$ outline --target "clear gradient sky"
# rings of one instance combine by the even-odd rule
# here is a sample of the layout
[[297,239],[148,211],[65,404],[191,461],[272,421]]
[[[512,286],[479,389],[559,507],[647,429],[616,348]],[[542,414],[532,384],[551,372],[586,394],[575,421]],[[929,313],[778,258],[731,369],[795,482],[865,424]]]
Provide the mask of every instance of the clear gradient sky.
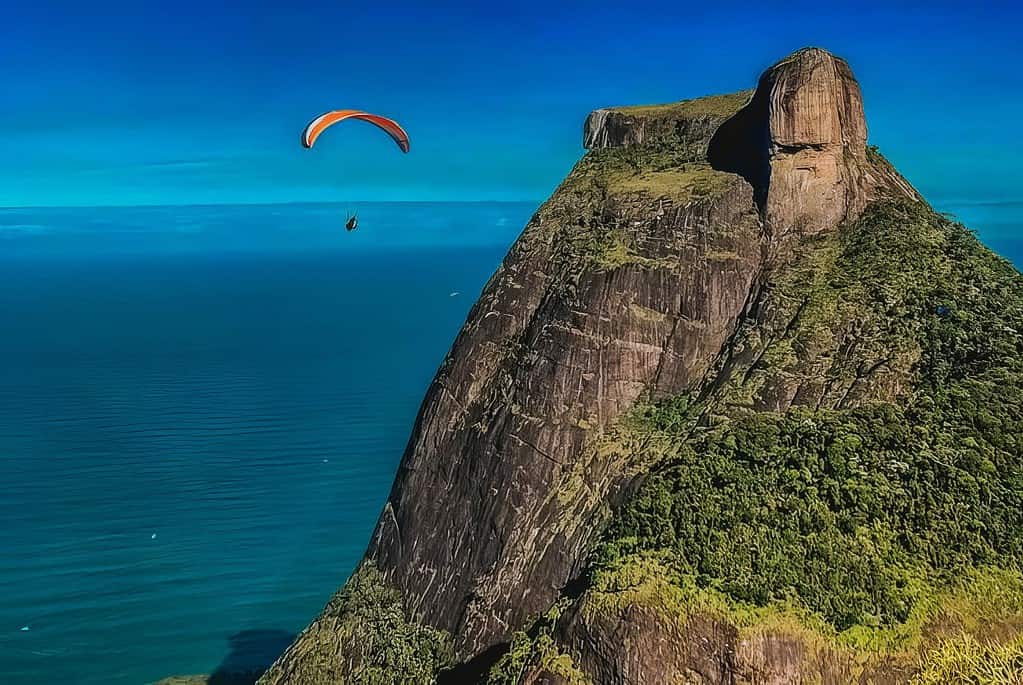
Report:
[[[108,205],[376,200],[541,200],[581,155],[581,122],[591,109],[608,105],[662,102],[750,87],[761,70],[796,48],[818,44],[848,59],[863,86],[872,140],[933,200],[1002,202],[1023,200],[1023,136],[1023,11],[1017,3],[785,2],[603,2],[434,3],[388,2],[221,2],[206,0],[64,3],[43,0],[7,4],[0,53],[0,206]],[[359,122],[327,133],[312,152],[299,147],[299,133],[308,119],[328,108],[364,108],[400,119],[412,136],[412,153],[404,157],[384,135]]]

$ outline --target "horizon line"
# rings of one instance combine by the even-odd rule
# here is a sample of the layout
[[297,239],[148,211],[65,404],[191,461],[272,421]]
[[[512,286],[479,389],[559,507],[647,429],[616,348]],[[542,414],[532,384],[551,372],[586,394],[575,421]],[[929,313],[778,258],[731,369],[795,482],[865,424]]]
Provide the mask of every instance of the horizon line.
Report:
[[343,206],[385,204],[539,204],[545,200],[525,199],[495,200],[484,199],[480,200],[368,200],[350,201],[316,200],[265,202],[197,202],[118,204],[98,204],[94,205],[82,204],[26,205],[0,205],[0,211],[21,210],[76,209],[130,209],[192,207],[256,207],[312,205],[330,205]]

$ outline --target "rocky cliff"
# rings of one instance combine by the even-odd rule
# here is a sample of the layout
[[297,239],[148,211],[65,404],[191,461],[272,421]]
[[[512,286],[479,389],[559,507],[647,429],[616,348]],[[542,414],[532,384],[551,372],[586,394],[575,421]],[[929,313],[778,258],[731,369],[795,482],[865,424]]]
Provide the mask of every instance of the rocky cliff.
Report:
[[[847,63],[820,49],[805,49],[768,68],[754,90],[663,105],[596,110],[584,124],[585,156],[531,220],[481,295],[426,395],[398,474],[362,565],[343,590],[260,681],[267,685],[343,682],[589,682],[602,684],[699,682],[902,681],[921,669],[918,657],[948,635],[976,634],[977,615],[996,623],[1007,641],[1021,624],[1017,595],[983,611],[965,608],[994,571],[1004,586],[1018,588],[1020,477],[1016,404],[990,409],[1000,437],[970,435],[985,464],[959,475],[934,464],[961,464],[959,424],[940,409],[950,383],[969,380],[960,392],[975,396],[981,371],[1007,379],[1021,348],[1015,323],[1023,297],[1019,275],[929,209],[913,188],[868,143],[860,89]],[[960,320],[983,326],[1008,359],[1000,364],[942,328],[940,351],[926,335]],[[993,281],[1014,304],[998,314],[973,291]],[[962,476],[974,479],[969,501],[930,494]],[[965,505],[970,519],[949,523],[949,512]],[[949,559],[929,545],[951,545],[960,553]],[[974,584],[956,585],[945,572],[952,570]],[[828,583],[849,585],[850,593],[826,590]]]

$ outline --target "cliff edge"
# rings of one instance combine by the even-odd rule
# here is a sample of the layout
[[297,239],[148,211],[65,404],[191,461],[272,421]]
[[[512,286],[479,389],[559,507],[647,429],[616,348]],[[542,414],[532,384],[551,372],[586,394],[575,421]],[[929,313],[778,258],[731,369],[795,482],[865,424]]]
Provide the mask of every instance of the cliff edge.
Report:
[[[1023,625],[1023,587],[1018,574],[1023,527],[1018,396],[990,391],[1016,379],[1023,342],[1023,285],[1018,273],[937,214],[868,142],[860,89],[847,63],[819,48],[798,51],[765,71],[754,90],[663,105],[598,109],[584,123],[586,154],[528,224],[477,301],[426,395],[392,490],[360,569],[260,682],[266,685],[351,682],[633,683],[670,682],[902,682],[927,671],[924,654],[938,653],[946,639],[983,637],[979,624],[997,625],[977,649],[1010,645]],[[983,607],[978,599],[992,583],[1004,589]]]

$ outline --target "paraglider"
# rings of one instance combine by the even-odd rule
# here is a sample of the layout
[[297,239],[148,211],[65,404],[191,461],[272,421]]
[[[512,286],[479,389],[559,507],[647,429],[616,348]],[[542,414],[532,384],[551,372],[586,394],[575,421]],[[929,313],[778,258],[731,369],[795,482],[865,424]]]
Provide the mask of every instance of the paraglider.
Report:
[[[361,110],[336,110],[325,113],[312,120],[302,132],[301,141],[304,148],[311,149],[321,134],[328,128],[340,122],[350,119],[365,121],[378,127],[391,137],[403,153],[408,153],[410,148],[410,140],[408,134],[395,120],[362,111]],[[345,224],[346,230],[350,232],[358,228],[358,221],[357,214],[352,213],[348,218]]]
[[319,136],[328,128],[337,123],[350,119],[365,121],[378,127],[387,133],[404,153],[408,153],[410,148],[409,136],[397,122],[388,118],[358,110],[347,109],[327,112],[314,119],[307,125],[302,134],[302,145],[306,148],[312,148]]

